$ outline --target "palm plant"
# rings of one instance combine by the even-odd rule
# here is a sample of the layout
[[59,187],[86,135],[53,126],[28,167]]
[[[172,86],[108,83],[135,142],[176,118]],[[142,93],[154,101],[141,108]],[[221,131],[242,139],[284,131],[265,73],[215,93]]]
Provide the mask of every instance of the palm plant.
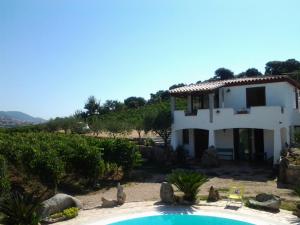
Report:
[[40,209],[41,203],[41,199],[39,198],[35,198],[33,194],[27,194],[13,193],[8,196],[0,201],[0,211],[3,215],[3,217],[0,222],[1,224],[6,225],[38,225],[41,219],[39,215],[38,210]]
[[178,169],[179,170],[174,170],[168,177],[167,179],[170,183],[175,185],[178,189],[180,191],[184,193],[184,199],[191,202],[195,202],[197,198],[197,194],[198,194],[200,190],[199,189],[201,185],[208,181],[208,180],[205,175],[192,171],[188,170],[184,170]]

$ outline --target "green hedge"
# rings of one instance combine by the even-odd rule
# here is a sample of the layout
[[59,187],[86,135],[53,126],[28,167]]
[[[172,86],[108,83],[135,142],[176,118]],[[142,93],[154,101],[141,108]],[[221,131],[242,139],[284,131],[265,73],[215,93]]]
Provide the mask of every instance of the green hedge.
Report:
[[0,153],[11,163],[17,167],[24,169],[28,173],[38,175],[42,181],[56,186],[64,175],[69,174],[74,174],[95,181],[104,173],[104,169],[109,168],[104,164],[115,164],[122,168],[125,175],[129,174],[133,167],[138,165],[141,157],[135,145],[129,141],[124,139],[101,139],[79,135],[41,132],[0,132]]

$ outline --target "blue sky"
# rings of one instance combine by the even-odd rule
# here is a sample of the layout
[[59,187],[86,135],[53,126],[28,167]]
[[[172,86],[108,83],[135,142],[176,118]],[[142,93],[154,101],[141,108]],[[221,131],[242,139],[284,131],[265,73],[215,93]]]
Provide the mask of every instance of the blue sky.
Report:
[[71,115],[76,109],[81,109],[88,96],[94,95],[103,102],[108,99],[122,100],[130,96],[141,96],[149,99],[149,94],[168,87],[176,83],[190,83],[210,78],[218,67],[226,67],[237,73],[245,70],[250,67],[255,67],[264,72],[264,63],[273,60],[300,59],[300,0],[201,0],[105,0],[0,0],[0,110],[19,110],[37,116],[46,118]]

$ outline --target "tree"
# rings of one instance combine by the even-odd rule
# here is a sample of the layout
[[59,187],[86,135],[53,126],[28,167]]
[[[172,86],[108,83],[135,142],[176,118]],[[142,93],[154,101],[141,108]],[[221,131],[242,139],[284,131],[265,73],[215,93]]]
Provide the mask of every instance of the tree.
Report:
[[186,84],[182,83],[178,83],[180,84],[175,84],[170,87],[169,90],[170,90],[181,87],[186,86]]
[[215,77],[213,77],[217,80],[223,80],[230,79],[234,78],[234,74],[231,70],[224,68],[220,68],[216,70],[215,73]]
[[115,116],[110,116],[109,120],[107,117],[104,121],[103,119],[104,124],[104,128],[114,139],[119,134],[127,134],[125,133],[131,130],[131,126],[125,121],[120,120]]
[[251,68],[247,69],[245,73],[246,77],[253,77],[262,76],[262,73],[255,68]]
[[125,98],[124,103],[126,107],[131,109],[134,108],[138,108],[144,106],[146,104],[146,100],[144,98],[140,97],[130,97],[126,99]]
[[138,134],[140,144],[141,142],[141,134],[145,129],[144,125],[145,111],[144,109],[138,109],[133,112],[130,112],[130,116],[129,121],[132,126],[132,127]]
[[60,128],[59,122],[58,119],[60,118],[55,118],[57,119],[50,119],[45,125],[47,131],[52,132],[58,131]]
[[87,118],[87,113],[81,110],[76,110],[74,114],[74,117],[78,119],[81,119],[86,120]]
[[279,75],[292,73],[295,71],[296,71],[300,70],[300,62],[294,59],[289,59],[285,61],[271,61],[266,63],[265,72],[266,75]]
[[85,104],[84,109],[85,109],[88,111],[86,112],[88,116],[94,115],[99,113],[100,109],[100,103],[94,96],[90,96]]
[[163,139],[164,143],[164,147],[167,148],[168,142],[168,140],[171,134],[171,130],[172,118],[170,108],[168,104],[161,104],[163,103],[153,106],[148,112],[145,116],[144,120],[144,124],[145,130],[146,132],[151,131],[152,131],[158,135]]
[[170,95],[169,91],[161,90],[155,93],[156,94],[151,93],[150,96],[150,100],[148,102],[149,104],[160,103],[164,101],[169,101],[170,99]]
[[95,134],[98,136],[101,131],[105,130],[104,123],[97,114],[93,116],[88,119],[88,125],[89,127],[93,132]]
[[124,105],[124,104],[116,100],[107,100],[103,105],[102,110],[104,110],[106,112],[115,111],[119,111],[123,109]]
[[250,68],[248,69],[244,72],[241,73],[237,75],[238,78],[247,77],[253,77],[262,76],[263,74],[255,68]]

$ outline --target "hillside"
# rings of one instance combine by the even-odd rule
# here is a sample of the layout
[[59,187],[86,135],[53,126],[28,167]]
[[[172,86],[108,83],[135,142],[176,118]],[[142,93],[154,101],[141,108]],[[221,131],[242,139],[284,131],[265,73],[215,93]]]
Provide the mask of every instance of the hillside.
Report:
[[0,111],[0,127],[12,127],[25,125],[32,124],[38,124],[47,121],[41,118],[33,117],[29,115],[22,112],[16,111]]

